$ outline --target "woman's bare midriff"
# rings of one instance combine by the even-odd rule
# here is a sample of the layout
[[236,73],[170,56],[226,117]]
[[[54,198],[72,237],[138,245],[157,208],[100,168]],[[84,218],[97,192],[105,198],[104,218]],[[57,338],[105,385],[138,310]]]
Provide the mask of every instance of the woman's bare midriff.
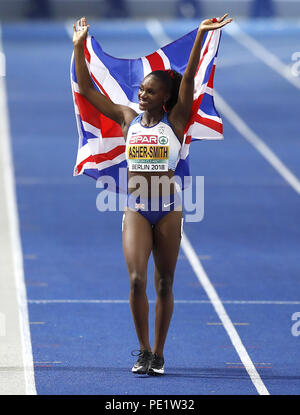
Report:
[[174,170],[168,170],[168,172],[138,173],[128,171],[128,192],[131,193],[138,190],[139,195],[144,198],[159,197],[165,196],[176,193],[175,181],[171,179],[174,178]]

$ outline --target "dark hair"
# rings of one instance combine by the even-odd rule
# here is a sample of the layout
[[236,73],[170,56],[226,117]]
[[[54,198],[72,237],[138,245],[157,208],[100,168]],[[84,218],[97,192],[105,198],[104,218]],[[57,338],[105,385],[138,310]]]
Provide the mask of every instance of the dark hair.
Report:
[[174,106],[177,103],[180,84],[182,79],[182,75],[178,72],[174,70],[170,69],[168,70],[156,70],[150,73],[148,76],[150,76],[150,75],[154,76],[166,85],[166,87],[170,93],[170,97],[168,101],[166,102],[165,107],[166,111],[169,112]]

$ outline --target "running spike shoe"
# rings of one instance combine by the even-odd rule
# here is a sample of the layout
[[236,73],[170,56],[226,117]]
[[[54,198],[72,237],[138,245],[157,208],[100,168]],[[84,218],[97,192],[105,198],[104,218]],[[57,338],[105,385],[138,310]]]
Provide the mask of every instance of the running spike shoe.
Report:
[[132,372],[138,374],[147,374],[152,358],[152,352],[150,352],[146,350],[142,350],[138,351],[138,354],[134,354],[134,352],[131,352],[132,356],[138,356],[137,362],[135,364],[132,368]]
[[148,375],[155,376],[164,374],[164,358],[159,356],[158,355],[154,353],[151,362],[148,372]]

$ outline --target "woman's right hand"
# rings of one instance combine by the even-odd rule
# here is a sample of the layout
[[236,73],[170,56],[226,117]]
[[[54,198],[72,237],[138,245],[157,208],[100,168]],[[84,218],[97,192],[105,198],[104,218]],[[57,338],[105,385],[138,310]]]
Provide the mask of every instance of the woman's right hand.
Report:
[[212,30],[220,29],[221,28],[229,23],[234,19],[231,18],[225,19],[228,15],[228,13],[226,13],[223,17],[219,18],[207,19],[202,21],[199,27],[200,32],[201,30],[205,32]]
[[83,17],[77,21],[77,30],[75,24],[73,24],[73,42],[74,46],[81,44],[83,44],[84,40],[87,38],[88,30],[90,26],[88,25],[87,24],[86,19],[87,18]]

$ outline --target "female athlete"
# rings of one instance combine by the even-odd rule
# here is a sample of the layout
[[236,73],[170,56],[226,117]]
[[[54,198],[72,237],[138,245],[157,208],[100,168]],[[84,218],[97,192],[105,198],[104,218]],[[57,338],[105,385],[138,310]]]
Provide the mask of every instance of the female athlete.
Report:
[[[191,51],[186,69],[183,76],[173,70],[163,71],[155,71],[146,76],[140,86],[138,95],[140,114],[127,106],[116,104],[95,89],[91,80],[84,57],[84,42],[87,36],[89,27],[84,17],[77,22],[77,27],[73,23],[73,43],[76,74],[80,92],[87,100],[103,114],[120,125],[126,142],[126,155],[128,167],[128,191],[127,204],[123,218],[123,247],[130,280],[130,306],[139,344],[139,352],[137,361],[132,369],[132,373],[155,375],[162,375],[164,371],[164,347],[173,309],[173,294],[172,287],[182,231],[182,210],[180,201],[176,194],[176,187],[172,178],[179,159],[179,154],[184,135],[185,127],[189,120],[193,103],[194,79],[199,61],[202,43],[205,32],[223,27],[232,20],[225,15],[221,18],[204,20],[200,25]],[[155,268],[155,287],[157,296],[155,308],[155,335],[153,349],[149,341],[148,317],[149,307],[146,292],[148,259],[152,251]],[[139,182],[139,197],[134,197],[135,193]],[[164,181],[165,186],[160,185],[162,179],[169,179]]]

